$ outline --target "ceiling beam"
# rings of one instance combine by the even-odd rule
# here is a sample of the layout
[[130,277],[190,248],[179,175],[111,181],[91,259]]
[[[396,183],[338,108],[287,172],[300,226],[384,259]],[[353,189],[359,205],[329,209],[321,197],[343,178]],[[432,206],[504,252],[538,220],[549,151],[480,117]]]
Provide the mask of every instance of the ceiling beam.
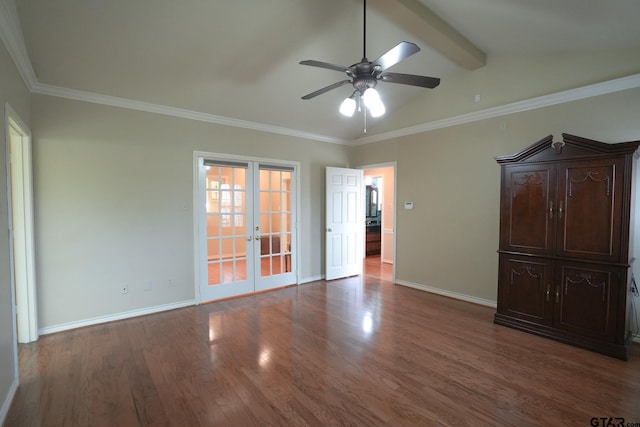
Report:
[[430,47],[439,52],[461,67],[473,71],[486,65],[486,54],[418,0],[371,0],[370,4],[403,28],[427,43]]

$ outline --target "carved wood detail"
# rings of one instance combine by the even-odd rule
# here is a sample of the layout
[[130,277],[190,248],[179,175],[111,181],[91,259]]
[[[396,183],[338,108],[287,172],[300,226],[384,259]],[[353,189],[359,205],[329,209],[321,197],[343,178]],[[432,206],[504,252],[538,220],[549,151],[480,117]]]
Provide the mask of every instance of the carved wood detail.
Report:
[[[514,179],[513,184],[513,198],[517,198],[517,186],[525,187],[531,185],[541,185],[544,183],[544,179],[538,174],[521,174],[519,181]],[[535,181],[537,177],[537,182]]]
[[594,288],[602,288],[602,301],[605,302],[606,300],[606,282],[594,283],[594,278],[591,274],[583,272],[575,274],[576,280],[574,280],[570,277],[566,277],[565,284],[565,290],[564,294],[568,296],[568,291],[569,285],[577,285],[587,282],[585,283]]
[[600,174],[594,171],[590,171],[585,173],[582,179],[571,178],[569,184],[569,197],[573,197],[573,184],[585,183],[588,179],[594,182],[606,182],[607,186],[606,187],[606,196],[610,198],[611,192],[611,176],[608,175],[601,179],[597,179],[596,176]]
[[511,269],[511,284],[515,283],[514,282],[514,275],[520,276],[526,273],[532,278],[537,279],[541,277],[542,273],[537,271],[536,267],[530,264],[524,264],[519,267],[520,272],[518,272],[516,268]]

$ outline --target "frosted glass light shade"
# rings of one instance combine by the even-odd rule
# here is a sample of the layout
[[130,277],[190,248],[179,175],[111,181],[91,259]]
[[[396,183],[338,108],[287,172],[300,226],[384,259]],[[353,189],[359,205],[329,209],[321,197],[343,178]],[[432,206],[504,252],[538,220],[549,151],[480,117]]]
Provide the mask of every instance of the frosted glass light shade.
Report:
[[341,103],[339,111],[342,115],[349,117],[353,116],[354,113],[356,108],[356,102],[353,98],[349,97],[348,97]]
[[367,106],[368,108],[369,102],[370,103],[376,100],[380,100],[380,98],[379,94],[375,89],[370,87],[365,90],[362,96],[364,102]]
[[373,88],[368,88],[362,96],[365,105],[370,112],[372,117],[378,117],[384,115],[386,110],[384,105],[380,98],[378,92]]

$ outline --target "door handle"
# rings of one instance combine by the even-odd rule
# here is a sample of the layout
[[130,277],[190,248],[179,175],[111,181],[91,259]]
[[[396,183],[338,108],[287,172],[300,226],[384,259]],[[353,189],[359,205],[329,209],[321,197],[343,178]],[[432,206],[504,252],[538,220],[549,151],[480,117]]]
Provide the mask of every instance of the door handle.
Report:
[[550,299],[550,284],[547,285],[546,294],[546,301],[548,302]]
[[255,236],[255,240],[261,240],[261,236],[260,235],[256,235],[258,236]]
[[559,219],[562,219],[563,213],[563,201],[560,201],[559,204]]
[[252,240],[252,236],[247,236],[247,241],[251,241]]
[[327,228],[327,232],[332,232],[332,228]]
[[549,207],[550,205],[549,210],[549,219],[553,219],[553,202],[551,201],[550,200]]

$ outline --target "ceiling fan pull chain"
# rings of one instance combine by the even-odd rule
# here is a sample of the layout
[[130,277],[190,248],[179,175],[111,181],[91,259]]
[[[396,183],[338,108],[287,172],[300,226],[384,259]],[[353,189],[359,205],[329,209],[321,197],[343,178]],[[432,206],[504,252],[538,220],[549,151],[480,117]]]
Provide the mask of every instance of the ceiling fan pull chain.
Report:
[[363,122],[364,120],[363,129],[363,134],[367,135],[367,113],[366,109],[367,108],[363,109]]

